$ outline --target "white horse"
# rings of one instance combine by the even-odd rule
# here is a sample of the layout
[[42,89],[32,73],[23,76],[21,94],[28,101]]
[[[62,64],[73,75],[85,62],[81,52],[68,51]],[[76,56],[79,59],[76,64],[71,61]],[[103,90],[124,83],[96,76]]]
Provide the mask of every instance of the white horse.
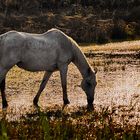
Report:
[[4,34],[0,35],[0,86],[2,98],[2,107],[5,108],[8,106],[5,93],[5,80],[7,72],[15,65],[26,70],[34,72],[39,71],[46,71],[45,73],[39,89],[33,101],[34,105],[38,106],[38,101],[41,94],[41,93],[45,87],[51,75],[54,71],[58,70],[60,71],[61,81],[63,92],[63,99],[64,105],[69,104],[69,101],[67,95],[67,78],[66,80],[67,75],[68,65],[72,62],[76,65],[79,70],[80,71],[83,78],[81,85],[82,88],[85,92],[87,96],[88,107],[93,105],[94,97],[94,92],[96,84],[96,75],[95,77],[96,72],[93,71],[86,59],[84,55],[79,48],[77,43],[71,38],[69,37],[61,31],[56,29],[52,29],[42,34],[33,34],[21,32],[14,31],[10,31]]

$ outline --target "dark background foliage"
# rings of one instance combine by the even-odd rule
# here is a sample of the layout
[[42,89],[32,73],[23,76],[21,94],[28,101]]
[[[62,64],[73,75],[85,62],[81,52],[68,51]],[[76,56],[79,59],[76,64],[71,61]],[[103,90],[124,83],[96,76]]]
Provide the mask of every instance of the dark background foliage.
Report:
[[125,40],[140,39],[140,0],[31,0],[0,0],[0,32],[1,34],[5,32],[10,30],[14,30],[37,33],[42,33],[46,31],[51,28],[56,28],[60,29],[69,35],[73,37],[76,41],[84,43],[94,43],[92,42],[100,43],[104,43],[112,41],[121,40]]

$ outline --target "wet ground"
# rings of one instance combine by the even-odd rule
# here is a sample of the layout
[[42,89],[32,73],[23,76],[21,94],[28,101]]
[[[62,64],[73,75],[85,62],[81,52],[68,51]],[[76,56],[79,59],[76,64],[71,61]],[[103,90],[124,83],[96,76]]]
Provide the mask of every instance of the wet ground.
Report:
[[[92,67],[96,67],[98,69],[97,76],[97,81],[98,83],[96,89],[94,105],[95,109],[106,108],[107,106],[110,110],[114,110],[117,116],[127,115],[130,119],[131,122],[136,122],[136,121],[140,123],[140,88],[140,62],[139,55],[137,51],[125,51],[121,52],[115,51],[91,52],[91,51],[85,54],[88,56],[88,60]],[[32,73],[23,70],[15,66],[14,68],[10,70],[7,76],[7,83],[6,90],[7,98],[9,106],[7,110],[7,119],[13,120],[16,119],[30,111],[34,110],[33,103],[32,103],[34,96],[35,96],[42,78],[43,78],[43,72]],[[70,102],[70,104],[67,109],[69,111],[74,111],[77,107],[81,107],[86,106],[87,102],[85,93],[83,91],[80,87],[80,85],[82,78],[79,72],[75,66],[72,63],[69,67],[68,76],[68,95]],[[50,79],[40,98],[39,103],[42,109],[47,109],[57,106],[61,107],[63,103],[62,96],[62,92],[60,80],[59,72],[55,72]],[[0,99],[0,108],[2,108],[1,103],[1,96]],[[2,115],[2,111],[0,111],[0,115]],[[117,119],[119,122],[119,117]]]

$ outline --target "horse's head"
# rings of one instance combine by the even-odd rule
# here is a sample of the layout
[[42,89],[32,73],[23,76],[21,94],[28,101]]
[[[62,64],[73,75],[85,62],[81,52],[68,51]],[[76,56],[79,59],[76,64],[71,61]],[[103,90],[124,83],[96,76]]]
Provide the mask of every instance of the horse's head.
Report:
[[94,96],[95,90],[96,84],[97,86],[96,77],[96,72],[94,72],[90,69],[88,69],[88,72],[87,77],[85,77],[82,81],[81,86],[82,88],[85,92],[87,96],[88,107],[89,106],[93,106]]

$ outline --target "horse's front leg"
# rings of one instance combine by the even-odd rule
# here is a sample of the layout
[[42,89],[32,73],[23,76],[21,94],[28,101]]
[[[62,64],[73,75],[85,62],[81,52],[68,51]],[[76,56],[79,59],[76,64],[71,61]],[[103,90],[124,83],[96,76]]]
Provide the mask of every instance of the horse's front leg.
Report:
[[63,93],[63,99],[64,105],[66,105],[70,103],[68,99],[67,92],[67,74],[68,66],[67,65],[65,66],[61,66],[60,70],[61,82]]
[[43,91],[52,73],[53,72],[45,72],[44,76],[39,89],[33,101],[34,105],[37,106],[38,106],[38,101],[42,91]]
[[2,97],[2,107],[5,108],[8,106],[5,93],[5,77],[0,84],[0,88]]

